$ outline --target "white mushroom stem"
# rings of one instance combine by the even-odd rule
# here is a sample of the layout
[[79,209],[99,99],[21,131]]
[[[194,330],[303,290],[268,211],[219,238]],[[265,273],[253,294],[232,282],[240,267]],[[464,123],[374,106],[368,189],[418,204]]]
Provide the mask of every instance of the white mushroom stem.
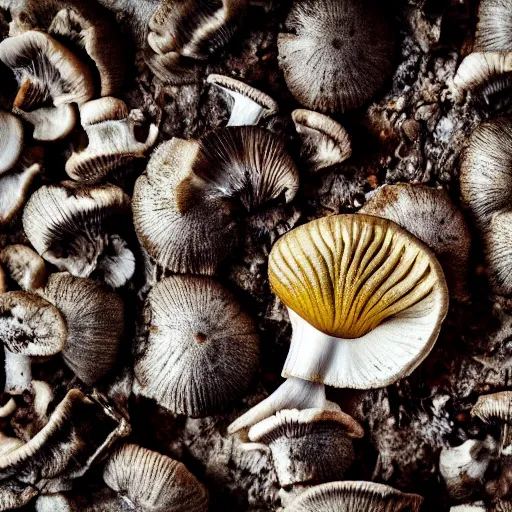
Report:
[[325,408],[326,404],[325,388],[323,384],[290,377],[268,397],[233,422],[228,428],[228,433],[234,433],[244,428],[247,428],[283,409],[292,409]]
[[234,100],[229,121],[228,121],[227,126],[238,126],[257,125],[262,117],[264,109],[261,105],[242,94],[224,87],[219,86]]
[[5,392],[12,394],[20,394],[31,387],[32,374],[31,369],[31,361],[30,356],[16,354],[6,349],[4,350],[5,364]]

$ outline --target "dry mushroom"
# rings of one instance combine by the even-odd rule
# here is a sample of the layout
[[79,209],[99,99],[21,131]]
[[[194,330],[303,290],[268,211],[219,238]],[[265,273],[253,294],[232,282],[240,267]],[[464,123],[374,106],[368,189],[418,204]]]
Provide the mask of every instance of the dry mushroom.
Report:
[[154,143],[158,135],[158,129],[156,125],[152,124],[145,142],[140,142],[136,139],[135,132],[136,124],[125,103],[121,100],[111,97],[106,97],[88,102],[80,108],[81,121],[88,137],[88,146],[81,151],[73,153],[66,163],[66,172],[72,179],[89,184],[93,184],[105,178],[110,171],[128,163],[137,158],[143,158]]
[[137,393],[156,400],[159,404],[175,413],[196,417],[201,417],[217,413],[234,400],[242,395],[247,388],[258,366],[259,358],[259,339],[254,322],[238,303],[235,297],[216,281],[207,277],[172,276],[157,283],[149,292],[144,311],[145,332],[135,349],[135,376],[138,384]]
[[354,481],[328,483],[312,487],[301,494],[286,508],[284,512],[352,512],[373,511],[400,512],[419,512],[423,498],[415,494],[406,494],[388,486],[371,482]]
[[372,195],[367,203],[361,208],[360,213],[378,216],[393,221],[415,236],[428,246],[435,254],[444,270],[451,296],[460,299],[468,298],[467,277],[471,235],[463,215],[454,205],[446,192],[442,189],[435,189],[422,185],[399,184],[381,187]]
[[327,116],[316,112],[303,109],[297,109],[292,112],[292,117],[296,130],[300,137],[301,141],[301,157],[312,171],[317,171],[345,161],[351,156],[352,152],[351,144],[349,136],[345,129],[338,123]]
[[80,379],[88,385],[92,385],[112,369],[115,363],[124,328],[124,309],[123,302],[116,293],[108,290],[96,281],[72,276],[66,273],[50,274],[46,287],[38,292],[61,311],[67,325],[68,331],[67,341],[62,354],[65,363]]
[[120,188],[112,185],[96,186],[83,186],[69,182],[63,182],[57,185],[46,185],[38,189],[30,198],[25,207],[23,217],[23,225],[26,235],[38,254],[61,270],[66,270],[72,274],[81,277],[98,277],[114,288],[122,286],[132,277],[135,269],[135,258],[125,241],[127,225],[126,219],[130,214],[130,199]]
[[0,111],[0,176],[14,166],[20,157],[23,146],[23,126],[20,120],[8,112]]
[[55,355],[63,349],[66,342],[67,329],[64,319],[59,311],[51,304],[40,297],[23,292],[13,291],[0,295],[0,337],[4,345],[5,369],[5,391],[12,394],[19,394],[30,388],[32,379],[31,366],[31,357]]
[[482,0],[479,5],[478,16],[478,20],[474,47],[474,51],[485,52],[501,51],[512,50],[512,33],[510,29],[512,24],[510,4],[509,0]]
[[27,246],[16,244],[5,247],[0,253],[0,262],[7,271],[10,277],[25,291],[32,291],[43,286],[46,282],[47,276],[44,260],[40,256]]
[[230,433],[247,427],[284,408],[296,408],[296,397],[303,395],[303,383],[310,382],[342,388],[368,389],[386,386],[410,374],[425,358],[433,347],[448,309],[448,292],[441,267],[429,249],[413,236],[393,222],[371,216],[357,214],[326,217],[308,223],[287,233],[274,245],[269,258],[269,278],[272,289],[287,308],[292,326],[292,341],[281,376],[294,379],[285,383],[270,396],[229,426]]
[[394,46],[394,33],[388,14],[388,6],[373,0],[319,0],[302,0],[294,3],[286,21],[287,33],[279,34],[278,41],[279,63],[290,91],[300,103],[313,110],[343,112],[360,106],[373,97],[392,73]]
[[245,83],[228,76],[215,74],[210,74],[207,79],[207,82],[218,87],[227,93],[233,102],[230,118],[226,126],[257,125],[260,120],[273,115],[277,113],[279,106],[271,97],[255,88]]
[[135,228],[140,241],[153,259],[162,267],[176,273],[214,274],[219,264],[236,244],[241,216],[240,206],[248,212],[268,201],[282,197],[288,202],[293,199],[298,187],[298,172],[282,141],[268,131],[255,127],[229,127],[207,134],[197,141],[173,139],[160,145],[153,153],[145,173],[136,181],[133,199],[133,215]]
[[111,488],[122,495],[131,505],[133,509],[139,512],[206,512],[208,508],[208,495],[206,490],[187,469],[183,464],[157,452],[132,444],[124,444],[109,459],[104,469],[103,476],[105,483]]
[[364,431],[357,421],[337,408],[327,409],[283,410],[253,426],[249,431],[249,439],[254,442],[269,445],[272,452],[274,464],[281,487],[297,484],[321,483],[343,478],[346,471],[355,459],[352,439],[363,437]]

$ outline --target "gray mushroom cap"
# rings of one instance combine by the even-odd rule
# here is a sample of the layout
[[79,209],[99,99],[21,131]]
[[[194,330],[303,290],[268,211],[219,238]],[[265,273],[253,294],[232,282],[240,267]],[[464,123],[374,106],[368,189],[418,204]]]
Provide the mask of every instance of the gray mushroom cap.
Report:
[[104,469],[103,476],[105,483],[111,488],[126,497],[137,512],[203,512],[208,512],[208,496],[206,490],[187,469],[183,464],[157,452],[152,451],[133,444],[125,444],[118,448],[109,459]]
[[159,404],[175,413],[196,417],[201,417],[217,413],[242,395],[251,381],[258,366],[259,358],[259,339],[254,322],[238,303],[235,297],[214,279],[204,277],[174,276],[158,282],[148,294],[144,312],[145,327],[143,336],[135,348],[135,361],[134,370],[137,383],[136,392],[142,395],[156,400]]
[[45,264],[43,259],[29,247],[18,244],[14,244],[5,247],[0,253],[0,262],[8,272],[10,277],[25,291],[32,291],[43,286],[46,283],[47,275]]
[[371,98],[382,86],[391,73],[394,48],[394,36],[387,10],[390,6],[371,0],[303,0],[294,2],[286,21],[287,33],[279,34],[278,41],[279,63],[290,91],[300,103],[313,110],[324,112],[343,112],[360,106]]
[[8,112],[0,111],[0,176],[14,166],[20,157],[23,146],[23,126],[20,120]]

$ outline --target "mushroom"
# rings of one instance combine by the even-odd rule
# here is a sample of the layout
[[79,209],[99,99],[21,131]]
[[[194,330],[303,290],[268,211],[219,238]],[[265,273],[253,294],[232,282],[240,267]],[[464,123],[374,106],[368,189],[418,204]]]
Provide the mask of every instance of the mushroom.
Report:
[[149,450],[134,444],[124,444],[116,450],[107,462],[103,474],[104,481],[113,490],[121,494],[134,510],[142,512],[206,512],[208,508],[208,494],[206,490],[188,470],[183,464],[157,452]]
[[197,141],[173,139],[160,145],[152,154],[146,172],[136,181],[132,204],[135,229],[142,244],[153,259],[162,267],[176,273],[214,274],[220,263],[236,244],[240,223],[240,207],[249,212],[270,200],[282,197],[288,202],[292,200],[298,188],[298,172],[282,141],[268,131],[255,127],[230,127],[208,133]]
[[216,281],[207,277],[172,276],[157,283],[148,294],[144,312],[145,333],[135,348],[135,361],[134,370],[137,383],[137,393],[156,400],[160,405],[175,413],[195,417],[202,417],[217,413],[245,392],[259,364],[259,339],[254,321],[240,306],[235,297]]
[[467,277],[471,237],[470,231],[460,210],[453,204],[448,195],[443,189],[435,189],[422,185],[400,184],[380,187],[372,196],[367,203],[361,208],[360,213],[377,216],[393,221],[405,229],[424,243],[433,251],[443,268],[451,295],[458,299],[468,298]]
[[114,288],[122,286],[132,277],[135,269],[135,259],[123,237],[128,234],[126,219],[130,214],[130,199],[120,188],[112,185],[96,186],[82,186],[69,181],[54,185],[46,185],[40,188],[33,194],[25,207],[23,217],[23,225],[26,235],[38,254],[61,270],[67,270],[73,275],[81,277],[98,277]]
[[53,494],[43,494],[38,497],[35,502],[35,508],[36,512],[74,512],[78,510],[72,500],[68,499],[66,495],[62,493],[55,493]]
[[512,50],[512,34],[511,32],[512,20],[510,4],[507,0],[482,0],[479,5],[478,14],[478,20],[474,47],[474,51],[483,52],[488,52]]
[[372,98],[392,73],[394,46],[394,32],[386,6],[375,0],[304,0],[294,2],[286,21],[287,33],[278,34],[279,63],[289,90],[300,103],[313,110],[343,112],[360,106]]
[[0,338],[4,344],[5,360],[5,391],[12,394],[20,394],[30,388],[32,379],[31,366],[31,357],[55,355],[63,349],[66,342],[67,329],[64,319],[58,309],[47,301],[37,296],[18,291],[4,293],[0,295]]
[[387,386],[410,374],[425,358],[433,347],[448,309],[448,292],[441,266],[429,249],[413,236],[393,222],[371,216],[358,214],[330,216],[313,221],[289,232],[276,242],[269,257],[269,278],[272,289],[287,308],[292,326],[291,346],[282,372],[283,377],[295,379],[278,388],[273,394],[230,425],[229,431],[233,432],[249,426],[284,408],[295,408],[295,398],[304,394],[303,383],[310,382],[342,388],[367,389]]
[[46,287],[37,292],[61,311],[68,328],[67,342],[62,354],[65,363],[80,379],[88,385],[92,385],[109,372],[114,366],[124,329],[124,309],[123,302],[116,293],[108,290],[96,281],[72,276],[66,273],[57,273],[49,276]]
[[512,391],[503,391],[491,394],[479,396],[477,402],[471,412],[472,416],[476,416],[486,423],[496,423],[500,425],[501,433],[499,449],[501,454],[512,455]]
[[388,486],[371,482],[357,481],[345,481],[328,483],[312,487],[301,494],[289,505],[285,508],[284,512],[330,512],[334,511],[345,512],[379,511],[394,512],[419,512],[423,498],[415,494],[407,494]]
[[33,126],[33,138],[38,141],[46,142],[60,140],[66,137],[72,131],[75,126],[77,118],[75,106],[71,104],[65,104],[57,107],[53,106],[43,107],[38,108],[32,111],[24,111],[16,107],[12,108],[14,113]]
[[486,472],[490,462],[496,453],[496,445],[492,437],[489,436],[483,441],[471,439],[456,447],[444,447],[441,451],[439,462],[439,470],[450,496],[455,499],[462,499],[470,497],[484,482]]
[[346,471],[355,459],[352,439],[363,437],[364,431],[358,422],[337,407],[329,409],[282,410],[251,427],[248,436],[251,441],[270,446],[279,482],[282,487],[298,484],[304,485],[342,479]]
[[33,291],[45,285],[47,277],[46,267],[43,259],[29,247],[18,244],[6,246],[0,253],[0,262],[8,272],[9,276],[25,291]]
[[151,124],[146,142],[139,142],[135,136],[135,129],[136,125],[125,103],[121,100],[111,97],[106,97],[87,102],[80,108],[81,120],[88,137],[88,145],[84,150],[73,153],[66,163],[66,172],[73,179],[88,184],[93,184],[105,178],[111,170],[126,164],[137,158],[144,158],[145,154],[154,143],[158,135],[157,125]]
[[450,508],[450,512],[486,512],[487,510],[483,502],[473,502],[475,503],[454,506]]
[[4,419],[9,417],[16,411],[17,407],[17,405],[14,399],[15,398],[10,397],[6,403],[0,407],[0,418]]
[[245,83],[228,76],[215,74],[210,74],[207,79],[207,82],[218,87],[227,93],[233,101],[230,118],[226,126],[257,125],[260,120],[273,115],[277,113],[279,106],[271,97],[255,88]]
[[17,0],[16,2],[8,1],[6,6],[11,14],[10,35],[17,35],[29,30],[38,29],[51,35],[71,49],[74,53],[91,61],[98,75],[101,96],[109,96],[119,91],[123,83],[126,64],[125,59],[126,49],[111,12],[97,3],[86,0],[54,0],[42,2],[38,0]]
[[313,111],[302,109],[297,109],[292,112],[292,117],[296,130],[300,137],[301,141],[301,158],[307,163],[310,170],[317,171],[333,165],[341,163],[349,158],[352,153],[350,138],[345,129],[338,123],[327,116]]
[[23,126],[20,120],[8,112],[0,111],[0,176],[14,166],[20,157],[23,146]]

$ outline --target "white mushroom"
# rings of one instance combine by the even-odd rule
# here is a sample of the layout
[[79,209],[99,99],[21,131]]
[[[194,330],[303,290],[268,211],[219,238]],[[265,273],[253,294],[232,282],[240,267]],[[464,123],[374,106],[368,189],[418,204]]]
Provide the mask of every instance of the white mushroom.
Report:
[[14,166],[20,157],[23,146],[23,126],[20,120],[8,112],[0,111],[0,176]]

